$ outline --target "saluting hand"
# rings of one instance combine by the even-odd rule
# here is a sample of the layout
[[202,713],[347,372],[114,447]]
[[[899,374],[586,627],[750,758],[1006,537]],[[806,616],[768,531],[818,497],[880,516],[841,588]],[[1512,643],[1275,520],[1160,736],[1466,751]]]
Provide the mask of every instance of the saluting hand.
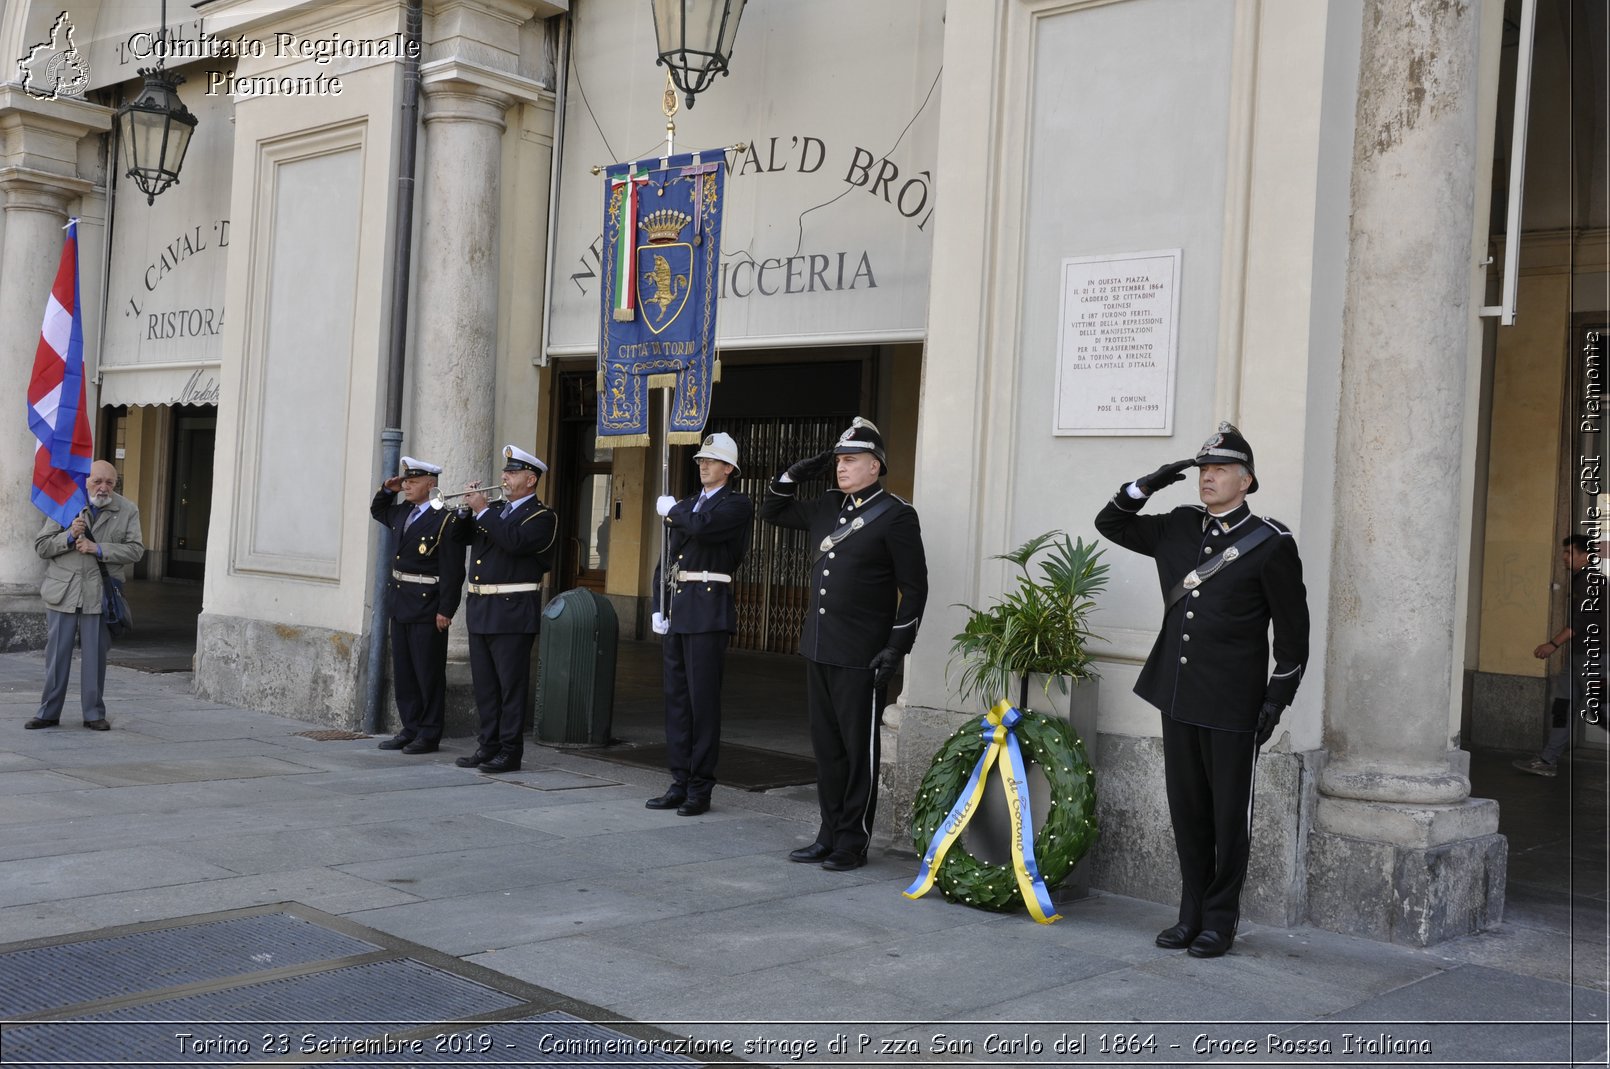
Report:
[[1183,470],[1196,464],[1193,457],[1163,465],[1152,472],[1135,480],[1137,487],[1148,495],[1184,479]]
[[829,472],[834,464],[834,452],[831,448],[811,457],[798,461],[788,468],[785,473],[790,481],[799,482],[817,478]]
[[401,492],[403,479],[399,476],[394,476],[385,480],[383,484],[384,488],[388,491],[394,493]]

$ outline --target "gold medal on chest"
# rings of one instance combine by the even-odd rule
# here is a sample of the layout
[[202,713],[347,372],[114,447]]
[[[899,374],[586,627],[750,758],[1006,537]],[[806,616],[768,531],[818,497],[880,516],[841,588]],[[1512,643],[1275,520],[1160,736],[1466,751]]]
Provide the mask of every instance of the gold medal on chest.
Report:
[[419,545],[419,553],[422,555],[427,555],[428,550],[426,542],[422,540]]

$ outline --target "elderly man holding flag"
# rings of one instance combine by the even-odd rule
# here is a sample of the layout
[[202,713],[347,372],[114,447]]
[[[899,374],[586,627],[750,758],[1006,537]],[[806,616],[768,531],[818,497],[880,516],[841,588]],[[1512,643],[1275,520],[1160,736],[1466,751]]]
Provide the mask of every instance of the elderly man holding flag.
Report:
[[48,563],[40,594],[47,610],[46,676],[40,707],[25,727],[31,730],[59,725],[75,644],[82,649],[81,692],[84,727],[102,731],[109,729],[103,692],[109,634],[104,607],[108,585],[144,554],[136,505],[115,493],[118,473],[108,461],[93,461],[84,383],[83,338],[78,287],[76,219],[69,222],[61,261],[47,304],[28,393],[28,421],[37,441],[31,499],[47,518],[34,543],[37,554]]

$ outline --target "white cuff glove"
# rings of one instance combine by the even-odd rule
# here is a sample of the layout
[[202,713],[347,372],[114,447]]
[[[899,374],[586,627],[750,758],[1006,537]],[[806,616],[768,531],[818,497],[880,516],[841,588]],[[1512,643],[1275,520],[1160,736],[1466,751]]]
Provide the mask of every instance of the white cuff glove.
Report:
[[666,495],[662,495],[657,498],[655,507],[658,514],[662,517],[667,516],[676,503],[676,498]]
[[669,633],[670,622],[659,612],[655,612],[652,617],[652,621],[651,626],[654,633],[661,635]]

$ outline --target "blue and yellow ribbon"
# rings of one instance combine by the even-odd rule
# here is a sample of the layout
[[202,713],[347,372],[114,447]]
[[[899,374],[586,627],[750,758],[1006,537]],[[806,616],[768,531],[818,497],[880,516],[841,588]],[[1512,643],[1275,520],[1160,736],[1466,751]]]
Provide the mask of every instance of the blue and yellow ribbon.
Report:
[[1000,760],[1000,778],[1011,818],[1013,871],[1029,912],[1038,923],[1049,924],[1059,919],[1035,860],[1032,839],[1033,824],[1024,763],[1014,729],[1023,714],[1003,698],[979,722],[980,733],[987,745],[952,807],[935,832],[924,855],[917,878],[902,894],[913,901],[929,892],[946,855],[960,837],[981,803],[989,770]]

